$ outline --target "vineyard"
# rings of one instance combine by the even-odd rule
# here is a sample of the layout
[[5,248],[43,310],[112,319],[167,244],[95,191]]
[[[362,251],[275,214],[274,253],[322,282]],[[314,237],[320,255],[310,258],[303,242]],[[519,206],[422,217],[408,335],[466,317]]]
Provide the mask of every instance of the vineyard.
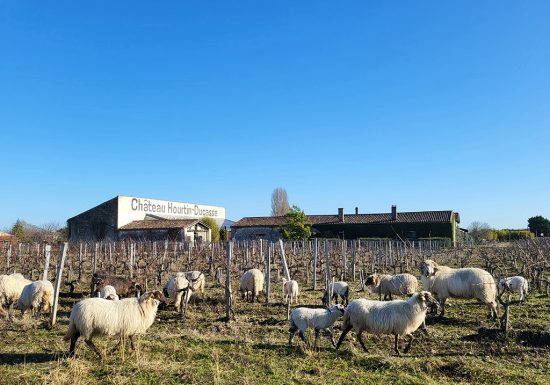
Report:
[[[67,244],[59,304],[58,323],[52,328],[46,316],[35,319],[16,312],[14,322],[0,320],[0,383],[213,383],[367,383],[381,380],[398,383],[511,383],[520,380],[526,383],[548,383],[550,355],[550,242],[544,239],[491,244],[475,247],[448,249],[435,241],[418,243],[366,240],[348,241],[319,239],[301,242],[272,243],[261,241],[232,243],[230,247],[222,243],[198,244],[163,242],[113,242],[71,243]],[[427,258],[452,267],[482,267],[496,278],[522,274],[530,283],[530,294],[526,303],[520,304],[502,295],[500,314],[507,307],[509,318],[505,328],[502,321],[485,320],[485,308],[474,301],[453,299],[445,319],[428,318],[429,335],[418,334],[417,343],[411,352],[401,357],[393,356],[389,337],[367,337],[370,353],[364,353],[355,342],[346,342],[338,352],[324,339],[321,352],[315,354],[296,341],[294,347],[287,347],[288,331],[287,311],[281,295],[281,279],[286,276],[284,260],[290,275],[300,283],[300,305],[321,306],[321,298],[328,282],[333,279],[347,281],[352,289],[349,299],[378,297],[365,289],[364,278],[372,272],[392,274],[406,272],[419,276],[418,265]],[[101,362],[82,342],[74,359],[66,360],[68,346],[63,340],[71,305],[90,294],[92,273],[100,270],[132,278],[145,290],[161,289],[175,271],[201,270],[207,276],[206,298],[194,296],[184,319],[171,307],[159,311],[156,322],[142,338],[136,352],[117,352]],[[62,245],[30,244],[5,244],[0,247],[0,273],[18,272],[33,280],[41,279],[47,264],[47,278],[54,282]],[[243,302],[236,294],[241,273],[251,268],[261,269],[267,277],[266,296],[260,297],[262,303]],[[226,277],[227,271],[233,296],[231,318],[226,320]],[[104,338],[97,341],[100,348],[107,350],[114,346],[114,339]],[[338,321],[335,326],[335,335],[341,334]]]

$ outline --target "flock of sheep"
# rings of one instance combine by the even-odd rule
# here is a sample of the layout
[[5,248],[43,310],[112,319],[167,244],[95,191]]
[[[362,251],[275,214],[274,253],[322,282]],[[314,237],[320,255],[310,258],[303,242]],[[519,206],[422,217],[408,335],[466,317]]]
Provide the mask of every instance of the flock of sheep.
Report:
[[[490,317],[497,318],[497,286],[493,277],[487,271],[477,268],[453,268],[442,266],[431,260],[426,260],[420,264],[421,279],[424,291],[418,292],[418,280],[412,274],[399,274],[395,275],[375,274],[368,276],[365,282],[372,292],[378,294],[380,300],[356,299],[349,303],[349,285],[344,281],[330,283],[322,299],[325,308],[297,307],[290,313],[289,347],[296,333],[309,346],[305,331],[310,328],[315,332],[314,350],[318,350],[318,340],[321,332],[329,336],[333,345],[338,349],[348,333],[353,329],[363,349],[367,352],[362,333],[394,335],[394,352],[400,355],[399,338],[408,337],[408,343],[403,352],[410,351],[414,339],[412,333],[420,328],[427,333],[425,320],[428,310],[441,309],[440,316],[443,317],[447,298],[477,299],[487,306]],[[192,293],[200,293],[204,300],[205,276],[201,271],[177,272],[165,284],[162,292],[158,290],[141,294],[141,287],[129,279],[100,272],[93,275],[92,282],[96,289],[92,296],[75,304],[70,312],[69,327],[64,339],[70,341],[69,356],[74,356],[77,340],[82,336],[88,346],[100,356],[101,352],[92,341],[93,336],[115,336],[120,340],[116,347],[128,340],[133,350],[133,336],[145,333],[153,323],[160,303],[172,303],[177,311],[184,312]],[[33,282],[26,279],[20,274],[15,273],[10,275],[0,275],[0,317],[13,319],[12,306],[24,312],[30,310],[35,315],[49,310],[53,301],[53,286],[49,281],[43,280]],[[264,289],[265,281],[264,274],[259,269],[250,269],[243,274],[240,280],[239,290],[243,299],[250,299],[253,303]],[[498,284],[501,288],[519,293],[521,300],[525,300],[528,290],[527,281],[522,277],[512,277],[501,280]],[[297,303],[299,298],[299,286],[297,281],[283,279],[283,297],[285,301]],[[342,334],[336,344],[332,333],[332,325],[343,316]],[[407,300],[393,300],[392,295],[409,295]],[[331,299],[335,301],[335,305],[328,307]]]

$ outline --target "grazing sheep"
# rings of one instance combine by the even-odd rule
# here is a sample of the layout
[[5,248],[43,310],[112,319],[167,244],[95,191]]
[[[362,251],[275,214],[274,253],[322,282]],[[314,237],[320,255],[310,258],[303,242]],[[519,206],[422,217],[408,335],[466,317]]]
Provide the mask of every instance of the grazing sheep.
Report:
[[318,339],[320,331],[323,330],[330,338],[334,347],[335,343],[331,329],[336,320],[344,315],[345,308],[340,304],[337,304],[327,309],[316,309],[300,307],[293,310],[290,317],[290,332],[288,344],[291,346],[292,340],[297,331],[302,340],[310,347],[309,342],[304,334],[308,328],[314,328],[315,334],[314,350],[318,351]]
[[418,285],[417,279],[413,275],[406,273],[402,274],[391,275],[381,274],[373,274],[368,276],[365,281],[365,285],[370,287],[371,291],[379,294],[380,298],[384,295],[384,300],[388,299],[392,300],[392,295],[411,295],[417,291]]
[[297,281],[293,280],[288,281],[287,279],[283,277],[283,300],[285,304],[289,298],[290,299],[290,303],[292,303],[293,297],[296,303],[298,302],[299,290],[299,286]]
[[441,266],[431,260],[424,260],[419,267],[421,272],[424,289],[430,291],[440,301],[441,307],[440,317],[444,316],[446,298],[451,298],[477,299],[486,305],[489,311],[489,316],[496,319],[497,315],[496,294],[496,285],[494,280],[490,273],[482,269],[476,268],[463,268],[455,269],[445,266]]
[[252,303],[258,297],[260,292],[264,291],[264,285],[265,281],[264,274],[260,270],[256,269],[250,269],[243,274],[240,281],[240,285],[239,290],[241,294],[243,300],[246,298],[248,301],[248,293],[251,293],[251,297]]
[[120,276],[112,275],[106,272],[95,272],[92,277],[92,281],[96,286],[96,290],[94,294],[95,297],[102,287],[109,285],[114,287],[119,297],[127,297],[134,296],[140,293],[142,290],[141,286],[139,285],[133,280]]
[[345,310],[343,325],[343,332],[335,348],[338,349],[348,332],[353,328],[357,334],[358,340],[365,351],[368,351],[363,341],[362,334],[365,331],[374,334],[393,334],[395,337],[394,350],[399,355],[398,341],[400,336],[409,336],[409,342],[404,351],[406,353],[411,349],[413,338],[412,333],[422,325],[425,319],[427,309],[432,304],[437,304],[437,300],[427,291],[413,294],[408,300],[397,300],[385,302],[362,299],[358,299],[351,302]]
[[332,292],[332,299],[335,300],[336,304],[338,303],[338,296],[340,296],[342,300],[342,304],[347,305],[349,302],[349,287],[347,283],[343,281],[337,281],[329,284],[328,292],[326,289],[322,298],[322,303],[327,307],[329,303],[329,292]]
[[102,287],[99,292],[99,298],[102,298],[112,300],[119,300],[119,296],[117,295],[116,290],[113,286],[109,285],[105,285],[107,286]]
[[54,288],[51,282],[46,280],[41,280],[32,282],[24,287],[15,307],[23,312],[23,314],[30,309],[33,316],[37,316],[40,311],[48,312],[53,305]]
[[512,276],[514,277],[501,278],[498,283],[500,293],[506,286],[511,292],[515,292],[519,294],[519,300],[524,302],[528,293],[528,282],[524,277],[520,276]]
[[191,288],[193,292],[200,292],[202,298],[204,299],[205,284],[206,280],[205,279],[205,275],[200,271],[189,271],[184,273],[186,277],[190,284]]
[[187,304],[192,294],[192,291],[190,283],[185,276],[185,273],[178,272],[164,285],[163,292],[165,297],[169,298],[171,302],[173,302],[175,309],[179,312],[183,312],[183,305]]
[[159,303],[165,301],[164,297],[160,291],[148,292],[137,298],[129,298],[116,301],[111,301],[101,298],[87,298],[75,304],[72,309],[69,320],[69,328],[64,338],[66,341],[70,340],[69,358],[73,356],[75,352],[76,343],[79,337],[83,336],[87,345],[101,357],[103,356],[91,339],[95,336],[119,336],[119,342],[115,348],[128,337],[132,348],[134,350],[133,336],[144,333],[154,322]]
[[[25,286],[31,283],[31,281],[24,278],[20,273],[14,273],[10,275],[0,275],[0,317],[5,318],[11,318],[11,308],[18,300]],[[7,312],[4,307],[8,308]]]

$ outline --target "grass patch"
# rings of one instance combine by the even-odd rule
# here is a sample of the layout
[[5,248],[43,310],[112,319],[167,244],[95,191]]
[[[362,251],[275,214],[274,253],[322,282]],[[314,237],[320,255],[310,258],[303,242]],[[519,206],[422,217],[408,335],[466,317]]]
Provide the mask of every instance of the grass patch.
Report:
[[[411,352],[398,357],[393,355],[392,336],[366,336],[367,354],[361,349],[352,331],[338,352],[325,336],[320,339],[321,352],[308,351],[296,337],[293,346],[288,348],[288,326],[285,307],[279,305],[281,288],[277,285],[273,290],[273,305],[237,301],[235,305],[236,320],[226,324],[221,319],[225,312],[222,287],[208,287],[206,302],[196,301],[187,309],[187,319],[183,320],[170,308],[160,311],[156,321],[147,333],[140,338],[136,352],[120,351],[101,360],[80,340],[76,358],[68,360],[64,357],[69,345],[61,339],[67,328],[67,320],[72,304],[81,299],[78,294],[63,296],[60,302],[59,322],[53,329],[45,328],[45,319],[22,318],[17,313],[15,323],[0,322],[0,384],[26,383],[33,384],[94,384],[99,383],[122,384],[318,384],[349,383],[360,384],[387,383],[410,384],[474,383],[501,384],[511,383],[550,384],[550,348],[548,343],[550,315],[547,297],[532,295],[527,303],[513,307],[511,312],[512,332],[507,341],[497,330],[498,324],[485,318],[486,308],[474,301],[452,300],[445,321],[428,320],[430,335],[418,333]],[[301,303],[308,305],[320,304],[321,291],[302,290]],[[109,351],[117,341],[109,338],[97,338],[95,342],[102,351]],[[336,339],[341,332],[339,320],[335,327]],[[351,292],[351,297],[370,296],[364,293]]]

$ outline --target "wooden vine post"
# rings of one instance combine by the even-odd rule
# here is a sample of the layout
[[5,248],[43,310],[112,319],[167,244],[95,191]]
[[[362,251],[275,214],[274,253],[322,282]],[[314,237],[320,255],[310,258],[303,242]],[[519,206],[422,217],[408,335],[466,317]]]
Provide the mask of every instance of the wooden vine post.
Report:
[[60,255],[58,261],[57,269],[56,278],[54,289],[54,293],[53,304],[52,308],[51,313],[50,325],[53,327],[55,325],[58,305],[60,287],[62,278],[63,268],[68,247],[68,242],[60,243]]
[[268,241],[266,247],[265,259],[266,273],[265,275],[266,279],[266,292],[265,290],[266,298],[266,303],[269,303],[270,293],[270,283],[271,261],[271,252],[272,248],[271,243],[272,242]]
[[233,242],[229,240],[226,245],[226,276],[225,291],[226,313],[226,322],[230,322],[230,316],[232,309],[231,310],[232,302],[232,296],[231,289],[230,274],[232,254]]

